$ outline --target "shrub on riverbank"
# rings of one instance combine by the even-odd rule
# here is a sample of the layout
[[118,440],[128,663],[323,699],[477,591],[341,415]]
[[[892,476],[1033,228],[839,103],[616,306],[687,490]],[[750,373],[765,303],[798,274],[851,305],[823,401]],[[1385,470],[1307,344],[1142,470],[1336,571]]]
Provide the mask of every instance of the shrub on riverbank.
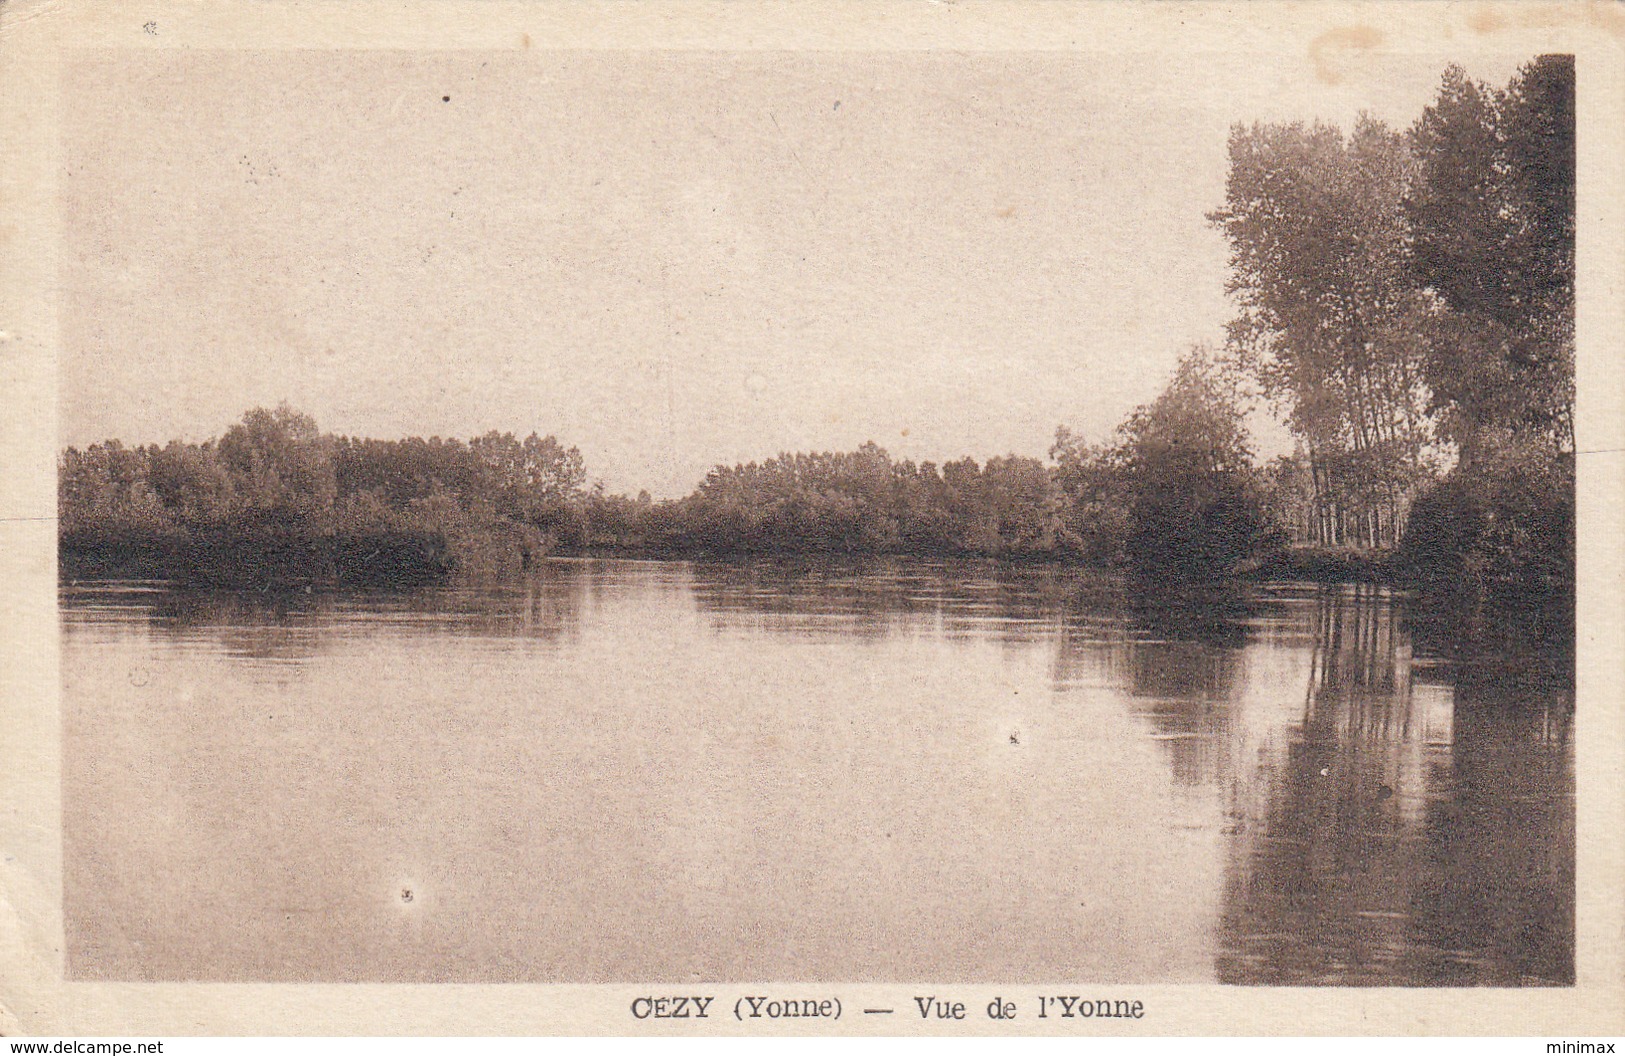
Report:
[[1559,453],[1537,439],[1505,437],[1453,472],[1418,499],[1396,560],[1397,573],[1425,592],[1473,595],[1499,603],[1529,607],[1572,606],[1575,584],[1575,509],[1573,454]]
[[368,523],[354,521],[325,532],[300,523],[236,522],[178,527],[156,533],[64,534],[59,541],[59,572],[65,578],[158,578],[221,586],[261,588],[316,583],[408,584],[455,573],[480,576],[510,576],[533,566],[548,551],[551,541],[534,527],[500,519],[472,520],[459,512],[450,516],[421,515]]
[[1119,428],[1112,445],[1086,446],[1062,429],[1051,452],[1059,464],[1057,478],[1068,500],[1066,522],[1080,552],[1098,562],[1126,566],[1142,576],[1190,580],[1223,578],[1261,561],[1283,544],[1284,536],[1271,521],[1247,440],[1243,404],[1232,378],[1200,347],[1183,356],[1171,381],[1155,400],[1136,409]]
[[1259,564],[1253,575],[1263,578],[1331,583],[1349,582],[1370,583],[1391,583],[1394,575],[1393,551],[1389,549],[1301,545],[1275,548]]

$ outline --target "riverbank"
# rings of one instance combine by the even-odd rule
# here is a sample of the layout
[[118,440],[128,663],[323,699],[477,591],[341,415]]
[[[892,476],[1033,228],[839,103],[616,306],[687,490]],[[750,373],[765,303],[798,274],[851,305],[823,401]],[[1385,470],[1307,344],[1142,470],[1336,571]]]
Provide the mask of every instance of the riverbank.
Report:
[[1410,579],[1390,549],[1358,549],[1343,547],[1299,546],[1279,549],[1267,555],[1259,561],[1256,569],[1248,573],[1250,578],[1300,580],[1321,583],[1353,582],[1405,586]]
[[[861,607],[903,605],[917,586],[969,576],[991,577],[1010,585],[1023,604],[1119,605],[1161,638],[1222,643],[1258,595],[1271,593],[1272,584],[1335,585],[1362,584],[1403,593],[1406,624],[1418,644],[1481,671],[1516,674],[1509,686],[1532,671],[1550,684],[1573,683],[1575,627],[1572,595],[1535,593],[1508,597],[1461,581],[1407,574],[1404,563],[1390,554],[1304,548],[1272,555],[1217,579],[1195,579],[1032,554],[1017,557],[953,554],[873,554],[809,551],[744,554],[643,548],[568,548],[530,553],[508,532],[461,537],[455,546],[438,534],[377,533],[230,545],[177,544],[62,545],[58,569],[63,585],[86,586],[117,580],[162,580],[176,587],[236,598],[305,596],[348,587],[381,588],[411,605],[441,584],[519,592],[554,591],[578,579],[584,566],[612,567],[618,562],[681,562],[718,597],[751,596],[764,588],[782,597],[803,597],[843,584],[844,597]],[[539,576],[530,575],[552,557],[571,558]]]
[[[519,526],[487,525],[476,531],[379,531],[324,534],[226,529],[125,539],[64,538],[59,545],[59,577],[65,580],[126,579],[165,579],[216,586],[268,588],[326,584],[415,585],[464,573],[500,576],[522,574],[546,556],[667,560],[828,559],[898,558],[995,561],[1012,564],[1062,566],[1096,573],[1133,570],[1101,567],[1069,553],[1021,552],[996,555],[957,551],[812,549],[768,552],[723,550],[700,546],[554,546],[548,539]],[[1252,581],[1277,579],[1324,583],[1355,582],[1405,587],[1407,580],[1390,551],[1302,547],[1279,550],[1241,565],[1221,579]],[[1147,578],[1157,579],[1157,569],[1146,569]]]
[[441,579],[460,572],[499,576],[519,575],[539,562],[550,550],[550,541],[530,526],[495,522],[450,532],[437,530],[388,530],[309,533],[295,530],[220,528],[128,538],[63,538],[59,544],[58,569],[61,580],[128,579],[165,579],[187,584],[264,590],[306,586],[359,584],[408,587]]

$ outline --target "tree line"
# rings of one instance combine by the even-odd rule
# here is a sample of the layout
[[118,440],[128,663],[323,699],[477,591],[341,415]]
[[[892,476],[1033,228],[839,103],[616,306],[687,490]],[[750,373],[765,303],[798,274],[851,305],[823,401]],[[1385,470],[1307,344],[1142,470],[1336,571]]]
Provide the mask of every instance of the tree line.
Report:
[[[62,453],[59,468],[59,521],[65,564],[84,569],[248,568],[252,579],[290,566],[342,578],[396,578],[462,569],[522,569],[552,549],[701,554],[769,552],[890,553],[1052,558],[1202,577],[1258,570],[1381,571],[1529,596],[1573,595],[1574,77],[1572,57],[1542,56],[1497,90],[1448,69],[1436,99],[1408,131],[1363,116],[1349,135],[1328,124],[1250,125],[1231,130],[1226,203],[1209,217],[1230,245],[1230,291],[1238,309],[1223,347],[1188,350],[1162,392],[1095,444],[1061,428],[1047,460],[1017,455],[941,463],[896,460],[872,442],[850,452],[798,453],[715,469],[685,498],[659,502],[589,487],[581,453],[550,436],[375,440],[323,434],[309,417],[287,407],[253,410],[214,441],[124,448],[116,440]],[[1295,454],[1257,466],[1244,423],[1254,400],[1272,403],[1298,442]]]
[[1092,449],[1061,429],[1051,463],[1018,455],[937,463],[897,460],[872,442],[850,452],[786,453],[762,462],[715,467],[688,497],[659,502],[588,487],[581,452],[550,437],[491,433],[471,440],[410,438],[388,441],[323,434],[311,417],[286,406],[252,410],[216,440],[129,447],[114,441],[64,451],[59,463],[59,529],[66,553],[106,565],[183,560],[235,569],[250,554],[275,571],[270,552],[319,572],[363,578],[466,569],[520,570],[548,552],[601,550],[691,554],[824,553],[1074,558],[1109,565],[1148,560],[1174,545],[1167,558],[1180,568],[1228,569],[1256,552],[1269,530],[1234,388],[1206,349],[1187,354],[1166,392],[1127,418],[1112,443]]
[[59,460],[58,526],[66,565],[87,571],[175,572],[258,581],[296,577],[388,580],[432,575],[456,569],[510,571],[524,568],[551,548],[550,531],[578,516],[585,479],[583,456],[552,438],[492,432],[471,441],[411,438],[386,441],[323,434],[311,417],[285,406],[253,409],[216,440],[126,447],[116,440],[64,452]]

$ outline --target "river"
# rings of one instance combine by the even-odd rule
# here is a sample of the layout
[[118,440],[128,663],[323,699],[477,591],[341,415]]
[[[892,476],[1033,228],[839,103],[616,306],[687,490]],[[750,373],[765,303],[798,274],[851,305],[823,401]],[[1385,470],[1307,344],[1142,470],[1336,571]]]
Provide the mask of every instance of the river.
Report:
[[1050,566],[912,561],[699,563],[556,559],[519,582],[249,595],[122,581],[62,585],[64,884],[69,977],[122,980],[667,982],[784,980],[1554,986],[1574,979],[1574,782],[1570,687],[1430,654],[1412,632],[1406,600],[1378,587],[1256,584],[1180,598]]

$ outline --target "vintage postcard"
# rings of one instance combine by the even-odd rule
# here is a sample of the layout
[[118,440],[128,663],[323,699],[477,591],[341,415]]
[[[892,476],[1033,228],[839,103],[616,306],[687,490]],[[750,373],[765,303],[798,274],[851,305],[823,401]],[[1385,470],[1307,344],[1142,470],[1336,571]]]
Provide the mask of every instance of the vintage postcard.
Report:
[[1625,856],[1621,668],[1625,14],[1608,4],[674,3],[13,3],[0,8],[6,163],[0,177],[0,642],[0,1034],[838,1034],[1535,1034],[1583,1039],[1625,1032]]

